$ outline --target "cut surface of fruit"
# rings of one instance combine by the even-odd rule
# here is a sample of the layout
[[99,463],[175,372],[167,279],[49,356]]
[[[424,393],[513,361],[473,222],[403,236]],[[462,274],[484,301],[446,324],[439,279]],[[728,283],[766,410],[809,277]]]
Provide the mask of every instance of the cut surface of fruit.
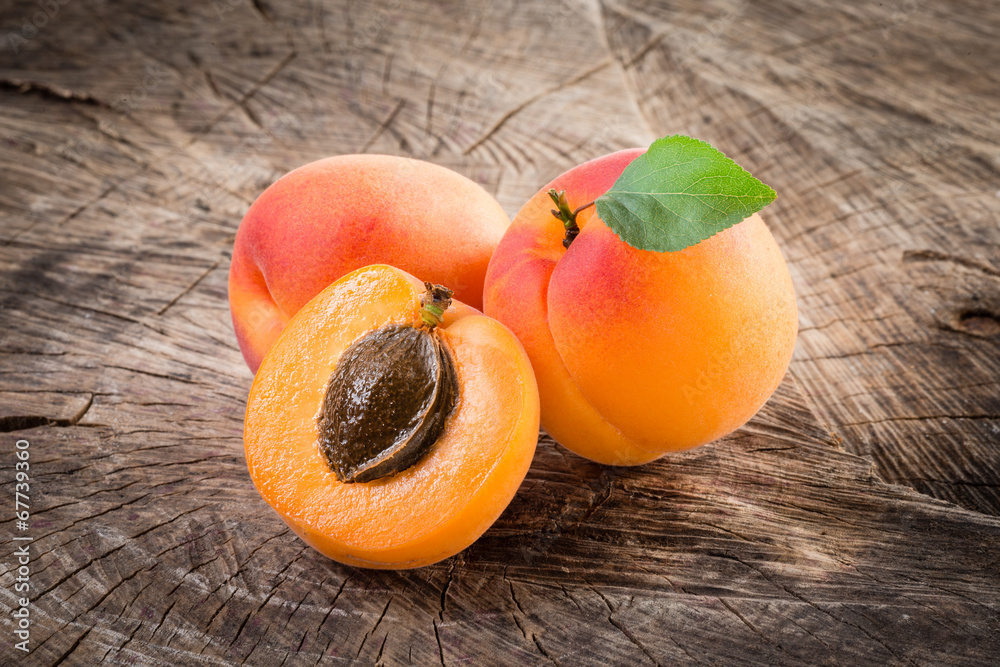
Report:
[[529,466],[538,438],[538,397],[532,368],[519,342],[502,324],[457,301],[448,308],[435,332],[453,358],[458,389],[455,404],[440,435],[419,460],[401,472],[367,482],[346,483],[338,479],[321,450],[318,420],[330,378],[346,349],[374,330],[388,326],[411,326],[418,321],[423,283],[388,265],[362,268],[337,281],[299,311],[276,341],[257,374],[248,400],[244,439],[248,468],[258,491],[300,537],[327,556],[354,565],[387,568],[417,567],[448,557],[469,545],[492,524],[513,497]]

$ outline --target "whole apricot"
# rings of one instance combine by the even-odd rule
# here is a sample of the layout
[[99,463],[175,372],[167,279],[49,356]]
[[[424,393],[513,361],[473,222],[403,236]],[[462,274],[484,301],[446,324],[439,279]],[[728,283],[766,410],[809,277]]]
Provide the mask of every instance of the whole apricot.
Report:
[[453,290],[458,299],[480,309],[483,285],[490,256],[511,221],[494,198],[475,182],[449,169],[423,161],[401,157],[364,154],[325,158],[291,171],[266,189],[250,207],[239,227],[235,241],[229,279],[229,297],[236,336],[248,366],[255,373],[265,353],[289,320],[304,304],[338,278],[358,268],[372,264],[388,264]]
[[554,213],[548,190],[564,191],[569,207],[583,207],[608,191],[628,165],[645,151],[633,148],[593,160],[561,174],[523,206],[494,254],[487,273],[484,299],[486,314],[503,322],[518,336],[532,361],[541,397],[541,425],[555,440],[582,456],[611,465],[634,465],[715,440],[745,424],[776,389],[790,361],[797,332],[797,311],[791,278],[780,250],[758,213],[696,244],[674,252],[641,251],[623,242],[590,207],[578,212],[579,235],[570,239]]
[[368,266],[340,278],[298,311],[266,355],[255,377],[247,403],[244,442],[250,476],[263,498],[304,541],[330,558],[355,566],[399,569],[423,566],[448,557],[470,545],[495,521],[513,497],[528,470],[537,443],[539,414],[538,393],[530,363],[517,338],[502,324],[455,300],[447,289],[422,283],[403,271],[387,266]]

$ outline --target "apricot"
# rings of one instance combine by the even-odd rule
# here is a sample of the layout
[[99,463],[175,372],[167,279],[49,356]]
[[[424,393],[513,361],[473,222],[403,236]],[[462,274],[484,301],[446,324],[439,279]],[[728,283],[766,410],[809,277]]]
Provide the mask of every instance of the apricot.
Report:
[[723,437],[749,420],[779,385],[790,361],[797,332],[797,310],[790,275],[780,250],[760,216],[755,214],[699,243],[675,252],[640,251],[623,242],[596,214],[593,205],[578,214],[579,235],[564,248],[564,227],[553,215],[548,190],[564,191],[569,206],[582,207],[607,191],[629,163],[645,151],[635,148],[592,160],[557,177],[524,205],[496,250],[487,273],[484,300],[486,314],[503,322],[519,337],[532,363],[540,391],[542,427],[558,442],[582,456],[609,465],[637,465],[671,452],[691,448]]
[[447,289],[428,292],[420,281],[397,268],[376,265],[358,269],[333,283],[298,311],[267,353],[255,377],[247,403],[244,442],[249,473],[260,495],[305,542],[336,561],[363,567],[401,569],[423,566],[448,557],[469,546],[495,521],[513,497],[530,466],[538,436],[539,402],[533,371],[521,344],[503,324],[458,301],[446,302]]
[[362,266],[385,263],[451,289],[459,299],[479,309],[488,259],[511,221],[495,199],[476,183],[450,169],[414,159],[382,155],[346,155],[314,161],[285,175],[264,191],[252,205],[240,224],[235,241],[229,279],[229,294],[234,330],[246,363],[255,373],[264,355],[292,316],[308,301],[335,280]]

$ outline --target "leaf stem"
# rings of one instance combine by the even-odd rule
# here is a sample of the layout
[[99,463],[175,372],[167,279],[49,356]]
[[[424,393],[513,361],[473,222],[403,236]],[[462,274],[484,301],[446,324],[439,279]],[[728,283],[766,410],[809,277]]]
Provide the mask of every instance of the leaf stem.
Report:
[[577,215],[582,211],[595,204],[596,200],[583,205],[573,210],[570,210],[566,197],[565,191],[557,191],[554,189],[549,189],[547,193],[556,205],[558,209],[552,209],[551,214],[562,222],[565,228],[566,232],[563,242],[564,247],[568,248],[573,241],[580,232],[576,219]]
[[453,292],[449,289],[442,286],[424,282],[426,292],[420,296],[421,305],[419,316],[423,325],[430,331],[442,322],[444,313],[451,305]]

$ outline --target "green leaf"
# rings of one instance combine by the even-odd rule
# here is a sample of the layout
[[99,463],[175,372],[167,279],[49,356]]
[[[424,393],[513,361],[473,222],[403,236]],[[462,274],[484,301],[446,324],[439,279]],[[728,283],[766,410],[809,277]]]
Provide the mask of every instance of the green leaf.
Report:
[[677,251],[696,244],[737,223],[771,203],[776,197],[774,190],[755,178],[718,150],[706,142],[682,135],[673,135],[655,141],[646,152],[629,164],[612,187],[596,200],[597,214],[623,241],[638,249],[660,251]]

